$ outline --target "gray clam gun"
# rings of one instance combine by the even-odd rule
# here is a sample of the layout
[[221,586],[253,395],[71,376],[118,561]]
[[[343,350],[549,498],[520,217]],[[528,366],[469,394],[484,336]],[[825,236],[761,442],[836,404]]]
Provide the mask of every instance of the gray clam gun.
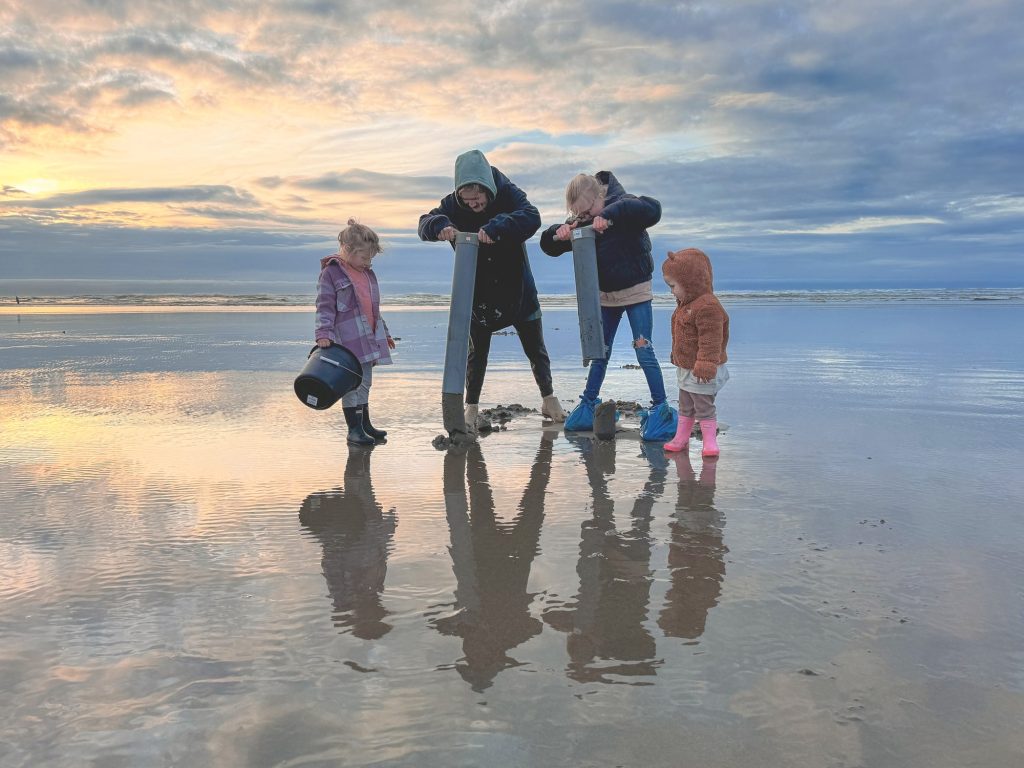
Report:
[[472,439],[466,424],[463,408],[468,359],[470,327],[472,313],[479,242],[478,233],[457,232],[456,241],[445,359],[442,386],[442,410],[444,427],[452,439]]
[[587,366],[593,360],[606,358],[601,312],[596,252],[596,233],[591,225],[572,229],[572,247],[583,366]]

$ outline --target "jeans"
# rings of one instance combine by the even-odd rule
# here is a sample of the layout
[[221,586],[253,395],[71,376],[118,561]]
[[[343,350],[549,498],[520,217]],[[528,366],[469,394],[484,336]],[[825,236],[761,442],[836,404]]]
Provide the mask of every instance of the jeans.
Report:
[[613,342],[623,313],[627,315],[632,333],[633,345],[637,360],[646,377],[653,405],[659,405],[667,400],[663,375],[652,344],[653,317],[652,302],[650,300],[623,307],[601,307],[606,360],[591,360],[584,397],[593,400],[597,398],[607,370],[607,359],[611,354]]
[[[533,375],[542,397],[553,394],[553,386],[550,361],[543,338],[542,318],[535,319],[518,322],[514,326],[525,354],[530,362]],[[465,404],[478,404],[484,380],[491,341],[492,331],[471,322]]]

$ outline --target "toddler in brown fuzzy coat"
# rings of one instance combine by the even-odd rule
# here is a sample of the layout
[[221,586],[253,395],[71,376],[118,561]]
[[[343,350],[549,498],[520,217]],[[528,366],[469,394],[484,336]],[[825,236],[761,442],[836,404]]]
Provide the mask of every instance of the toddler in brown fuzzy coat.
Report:
[[679,392],[679,417],[676,436],[664,445],[666,451],[683,451],[687,449],[690,435],[695,421],[700,421],[703,442],[702,455],[706,457],[718,456],[716,394],[730,377],[725,365],[727,358],[726,349],[729,336],[729,317],[713,292],[712,267],[708,256],[697,248],[688,248],[669,254],[662,267],[664,278],[677,302],[677,307],[672,316],[672,362],[677,368]]

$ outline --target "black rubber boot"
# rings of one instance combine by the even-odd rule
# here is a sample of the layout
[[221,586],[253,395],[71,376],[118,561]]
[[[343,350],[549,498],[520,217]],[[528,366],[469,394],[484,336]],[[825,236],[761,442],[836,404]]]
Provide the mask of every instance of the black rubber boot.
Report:
[[374,445],[376,441],[365,432],[362,425],[363,419],[363,410],[366,406],[364,405],[349,407],[342,407],[348,427],[347,443],[350,445]]
[[368,404],[362,406],[362,426],[364,432],[378,442],[386,442],[387,431],[377,429],[371,425]]

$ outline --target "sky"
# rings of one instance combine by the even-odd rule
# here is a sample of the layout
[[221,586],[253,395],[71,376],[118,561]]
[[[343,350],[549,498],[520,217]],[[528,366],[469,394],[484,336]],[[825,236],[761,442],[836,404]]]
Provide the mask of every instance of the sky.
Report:
[[[1024,286],[1024,4],[1016,0],[723,0],[712,2],[509,0],[504,2],[160,0],[0,0],[0,296],[33,278],[90,279],[98,286],[173,279],[181,290],[212,282],[241,291],[256,283],[289,292],[315,284],[319,257],[335,250],[337,232],[351,216],[379,231],[387,251],[374,262],[385,292],[447,292],[451,284],[451,249],[416,238],[417,219],[452,189],[454,158],[466,149],[480,149],[539,207],[545,227],[565,217],[564,186],[575,173],[612,170],[627,191],[660,199],[664,218],[651,231],[656,265],[668,250],[699,246],[712,257],[718,287]],[[542,255],[536,237],[526,244],[541,292],[572,291],[572,261]]]

